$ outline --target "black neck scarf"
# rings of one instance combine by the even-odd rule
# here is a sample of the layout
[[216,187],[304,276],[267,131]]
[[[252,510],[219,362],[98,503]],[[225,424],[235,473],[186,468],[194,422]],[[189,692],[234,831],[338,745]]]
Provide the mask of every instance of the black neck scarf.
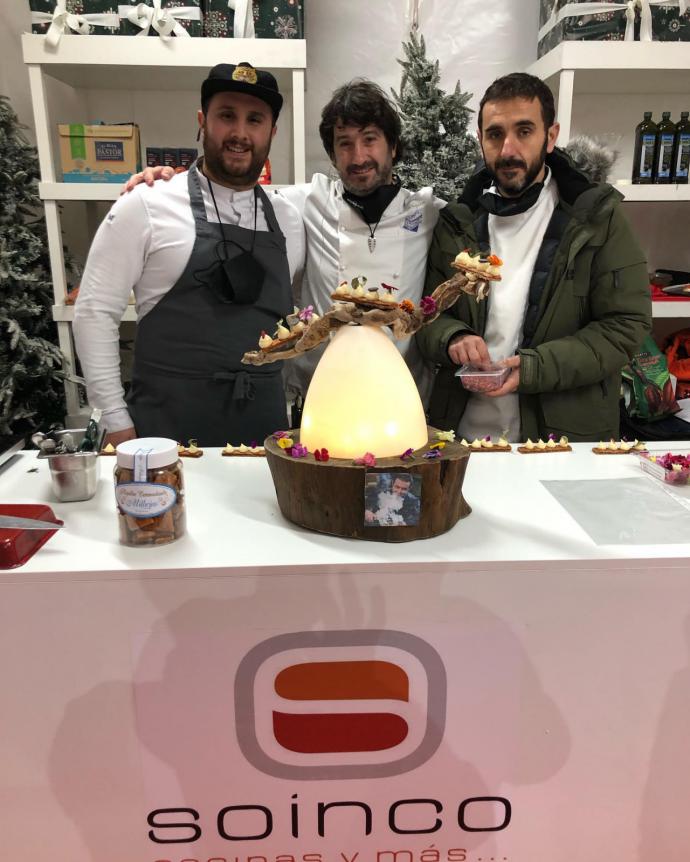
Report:
[[390,184],[380,186],[368,195],[358,196],[344,189],[343,198],[351,207],[357,211],[368,225],[377,224],[388,206],[396,196],[401,186],[400,179],[396,175]]
[[547,166],[544,181],[531,185],[517,197],[507,198],[489,191],[485,192],[478,200],[478,204],[489,213],[501,217],[513,216],[527,211],[537,202],[548,176],[549,170]]

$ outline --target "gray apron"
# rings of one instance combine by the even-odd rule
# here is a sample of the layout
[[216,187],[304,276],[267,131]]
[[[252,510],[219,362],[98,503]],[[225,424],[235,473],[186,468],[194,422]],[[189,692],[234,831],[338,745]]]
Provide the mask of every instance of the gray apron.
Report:
[[[195,222],[196,238],[190,258],[178,281],[137,326],[132,382],[127,401],[138,436],[164,436],[185,443],[193,437],[202,446],[260,442],[274,431],[287,427],[286,404],[280,362],[257,367],[241,365],[243,352],[256,349],[261,331],[274,332],[277,321],[292,312],[292,295],[285,240],[267,196],[260,186],[256,188],[269,229],[261,232],[226,224],[222,227],[207,220],[197,167],[192,165],[188,173],[190,203]],[[240,304],[222,299],[225,277],[219,251],[228,261],[253,248],[253,256],[266,270],[262,288],[253,304]]]

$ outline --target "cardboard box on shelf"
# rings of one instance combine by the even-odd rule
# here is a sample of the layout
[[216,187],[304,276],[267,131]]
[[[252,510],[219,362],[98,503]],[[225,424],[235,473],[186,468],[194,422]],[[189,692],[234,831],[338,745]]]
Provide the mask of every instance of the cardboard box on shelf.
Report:
[[70,183],[84,182],[89,183],[123,183],[131,174],[141,170],[139,127],[134,123],[110,125],[100,124],[59,124],[60,151],[63,174],[63,182]]

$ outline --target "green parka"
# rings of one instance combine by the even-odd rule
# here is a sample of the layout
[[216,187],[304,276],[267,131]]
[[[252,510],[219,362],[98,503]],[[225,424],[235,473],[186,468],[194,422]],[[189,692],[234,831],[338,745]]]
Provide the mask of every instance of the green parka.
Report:
[[[606,440],[619,437],[619,399],[622,367],[627,363],[651,328],[651,305],[645,257],[621,210],[622,195],[607,184],[591,184],[564,152],[557,149],[546,158],[559,190],[560,205],[570,217],[559,243],[540,300],[536,330],[529,344],[520,348],[519,404],[522,439],[566,435],[573,441]],[[430,423],[441,429],[457,429],[469,395],[461,386],[446,350],[451,339],[462,332],[484,336],[488,303],[463,294],[454,307],[416,334],[421,352],[439,367],[430,401]],[[474,224],[478,211],[477,200],[490,181],[485,169],[472,177],[459,201],[442,209],[429,252],[425,291],[426,295],[455,272],[449,265],[461,250],[478,248]]]

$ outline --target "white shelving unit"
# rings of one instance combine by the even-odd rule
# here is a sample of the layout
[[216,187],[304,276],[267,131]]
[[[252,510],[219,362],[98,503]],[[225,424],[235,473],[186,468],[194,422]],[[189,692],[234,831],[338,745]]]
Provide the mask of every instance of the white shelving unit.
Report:
[[[113,201],[119,196],[119,185],[60,182],[60,171],[54,144],[54,132],[58,119],[52,115],[46,79],[54,79],[77,91],[95,90],[132,92],[149,91],[199,91],[201,83],[210,68],[218,63],[246,61],[257,67],[271,70],[276,77],[282,93],[287,96],[285,112],[290,104],[292,125],[290,182],[305,182],[305,135],[304,108],[306,45],[304,40],[177,38],[165,42],[159,38],[128,36],[63,36],[56,49],[49,49],[43,35],[25,34],[22,38],[23,58],[28,67],[41,175],[39,194],[44,202],[54,293],[53,318],[57,324],[60,347],[65,357],[67,375],[73,378],[75,374],[75,353],[71,333],[72,307],[64,305],[67,290],[59,203],[66,201]],[[69,379],[66,385],[67,413],[73,415],[80,411],[77,383]],[[124,320],[135,320],[134,309],[130,305]]]
[[[560,125],[559,145],[565,145],[573,135],[573,118],[581,102],[596,99],[595,110],[580,119],[580,126],[592,123],[593,127],[580,129],[596,136],[603,118],[615,123],[626,110],[625,126],[615,143],[622,152],[621,163],[632,164],[632,141],[636,112],[642,117],[641,97],[654,106],[661,98],[679,104],[690,103],[690,45],[682,42],[621,42],[573,41],[561,43],[530,66],[527,71],[546,81],[557,101],[557,118]],[[629,203],[682,203],[685,214],[684,242],[687,246],[687,226],[690,220],[690,189],[690,185],[634,185],[627,179],[612,182]],[[677,319],[690,317],[690,302],[653,302],[653,318]],[[670,229],[682,226],[669,224]]]

